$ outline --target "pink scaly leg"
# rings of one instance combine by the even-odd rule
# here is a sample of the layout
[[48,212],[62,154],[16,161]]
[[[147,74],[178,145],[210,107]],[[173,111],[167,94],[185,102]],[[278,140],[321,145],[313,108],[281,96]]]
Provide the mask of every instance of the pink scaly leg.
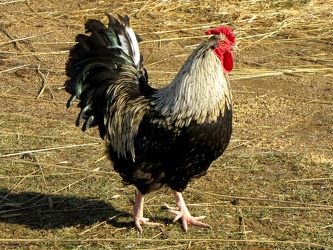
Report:
[[207,224],[200,222],[199,220],[203,219],[207,216],[192,217],[186,205],[182,195],[181,193],[174,190],[172,190],[175,196],[176,200],[177,208],[172,208],[167,206],[168,211],[176,215],[174,222],[178,220],[178,219],[182,219],[183,231],[187,232],[189,223],[190,224],[196,226],[206,227],[207,228],[211,228],[211,226]]
[[149,218],[145,218],[143,217],[143,213],[144,195],[138,190],[137,190],[135,203],[134,204],[134,222],[136,226],[140,233],[142,233],[142,229],[141,226],[143,225],[156,226],[160,226],[161,224],[159,223],[149,222]]

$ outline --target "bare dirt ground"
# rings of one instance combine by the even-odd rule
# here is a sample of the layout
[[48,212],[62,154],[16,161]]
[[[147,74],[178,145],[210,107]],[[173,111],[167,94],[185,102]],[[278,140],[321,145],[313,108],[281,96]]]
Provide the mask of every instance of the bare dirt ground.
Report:
[[[141,249],[333,249],[333,100],[332,96],[333,58],[333,5],[331,1],[313,0],[210,1],[139,1],[0,0],[0,249],[122,249],[126,248]],[[74,125],[78,109],[65,107],[68,97],[63,88],[66,79],[64,68],[69,49],[74,43],[75,34],[84,32],[84,22],[90,18],[102,19],[106,23],[105,11],[114,14],[129,14],[133,27],[143,40],[140,45],[151,82],[157,88],[170,82],[190,52],[205,38],[204,33],[208,28],[226,25],[232,28],[237,36],[239,51],[235,53],[235,67],[230,76],[233,91],[234,113],[234,132],[229,148],[221,158],[214,162],[206,176],[191,183],[184,194],[193,215],[207,215],[206,222],[213,226],[212,230],[190,227],[188,234],[182,231],[180,223],[172,223],[173,216],[160,209],[164,203],[173,204],[173,199],[168,189],[147,195],[145,214],[166,226],[158,228],[145,227],[141,236],[133,226],[129,198],[134,198],[134,187],[122,185],[120,178],[112,169],[112,165],[104,156],[104,143],[100,140],[96,128],[84,133]]]

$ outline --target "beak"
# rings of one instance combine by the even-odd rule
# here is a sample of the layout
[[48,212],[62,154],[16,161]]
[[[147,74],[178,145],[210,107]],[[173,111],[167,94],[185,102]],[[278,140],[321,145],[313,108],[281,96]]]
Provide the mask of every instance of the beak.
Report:
[[235,44],[231,47],[231,51],[235,51],[236,52],[240,51],[237,45],[237,43]]

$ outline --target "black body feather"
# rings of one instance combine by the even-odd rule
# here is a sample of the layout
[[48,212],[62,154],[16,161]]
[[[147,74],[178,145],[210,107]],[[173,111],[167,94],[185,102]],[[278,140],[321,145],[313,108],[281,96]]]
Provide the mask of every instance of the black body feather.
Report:
[[70,52],[70,56],[66,66],[66,71],[70,79],[66,83],[66,89],[72,96],[67,103],[69,107],[77,97],[80,101],[78,105],[81,109],[76,123],[77,127],[84,119],[83,130],[98,125],[102,139],[106,137],[109,143],[108,154],[114,165],[115,169],[127,183],[133,184],[144,194],[166,185],[177,191],[181,191],[185,189],[190,179],[204,175],[212,161],[219,157],[228,145],[231,135],[232,108],[230,103],[224,103],[214,121],[198,122],[194,119],[182,126],[175,120],[162,113],[155,107],[156,103],[155,93],[159,92],[148,84],[148,76],[142,65],[142,60],[136,65],[131,44],[131,38],[126,31],[126,27],[129,27],[129,20],[127,16],[119,18],[120,22],[109,14],[109,27],[107,28],[100,22],[96,20],[90,20],[85,24],[86,29],[91,35],[78,35],[76,39],[77,43]]

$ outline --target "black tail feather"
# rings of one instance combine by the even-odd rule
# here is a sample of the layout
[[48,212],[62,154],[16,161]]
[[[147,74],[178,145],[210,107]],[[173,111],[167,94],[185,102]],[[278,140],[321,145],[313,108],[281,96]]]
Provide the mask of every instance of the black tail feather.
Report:
[[66,107],[68,108],[73,104],[76,99],[76,96],[74,95],[73,94],[67,102]]
[[95,121],[94,116],[89,116],[84,123],[82,129],[82,131],[85,131],[90,127],[96,126],[97,124]]
[[91,108],[92,104],[93,103],[88,103],[85,107],[84,105],[80,112],[78,117],[77,118],[76,122],[76,126],[79,126],[82,120],[82,119],[88,110]]

